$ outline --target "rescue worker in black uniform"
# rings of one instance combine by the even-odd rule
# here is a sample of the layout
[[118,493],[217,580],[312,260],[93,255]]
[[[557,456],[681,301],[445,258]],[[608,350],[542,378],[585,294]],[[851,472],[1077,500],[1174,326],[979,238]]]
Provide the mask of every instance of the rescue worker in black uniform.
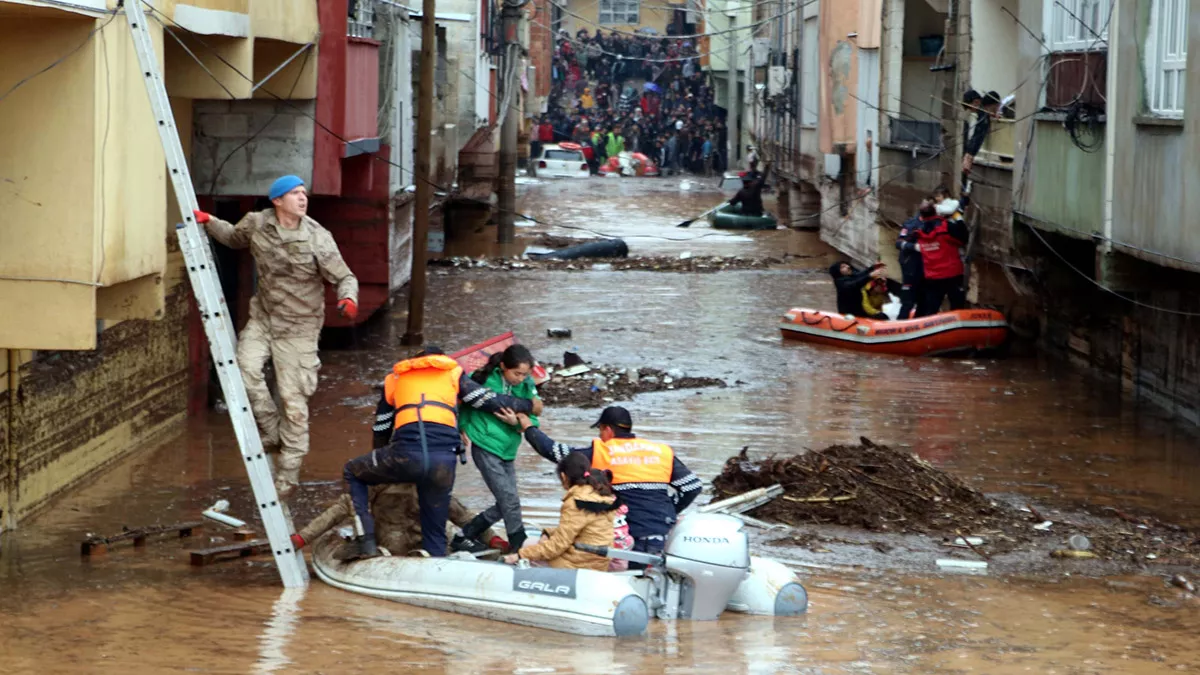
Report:
[[571,452],[584,453],[590,460],[594,469],[611,471],[613,489],[629,511],[627,518],[630,534],[634,540],[633,550],[655,554],[663,551],[668,533],[675,523],[678,515],[700,495],[703,486],[699,478],[689,470],[668,445],[636,437],[632,430],[631,414],[623,407],[611,406],[604,409],[599,419],[592,427],[599,429],[599,437],[586,447],[570,447],[554,441],[522,415],[517,415],[526,440],[543,457],[557,464]]
[[494,414],[504,409],[517,413],[531,413],[533,401],[495,393],[470,379],[458,364],[437,347],[429,346],[415,357],[398,362],[385,380],[383,395],[377,407],[374,427],[374,451],[346,463],[343,472],[361,529],[356,546],[344,558],[372,557],[378,554],[374,522],[369,510],[369,485],[412,483],[417,485],[423,549],[433,556],[444,556],[446,551],[446,526],[461,440],[457,425],[458,402]]

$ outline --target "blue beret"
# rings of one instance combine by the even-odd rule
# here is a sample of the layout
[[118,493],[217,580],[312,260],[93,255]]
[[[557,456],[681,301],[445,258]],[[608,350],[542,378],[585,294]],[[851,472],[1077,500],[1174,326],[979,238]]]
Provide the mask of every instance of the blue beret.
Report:
[[303,180],[297,176],[293,175],[285,175],[275,180],[272,184],[268,193],[268,198],[272,200],[279,198],[296,188],[305,184]]

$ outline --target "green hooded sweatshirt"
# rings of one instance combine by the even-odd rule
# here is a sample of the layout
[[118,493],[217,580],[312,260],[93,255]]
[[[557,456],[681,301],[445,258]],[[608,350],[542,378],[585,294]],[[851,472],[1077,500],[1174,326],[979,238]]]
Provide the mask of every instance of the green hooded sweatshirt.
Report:
[[[474,444],[506,461],[514,461],[523,438],[519,427],[507,425],[492,414],[466,406],[459,406],[459,427]],[[501,368],[497,367],[487,379],[484,386],[494,392],[532,400],[539,397],[531,376],[517,385],[510,385],[504,380]],[[538,417],[530,415],[534,427],[539,425]]]

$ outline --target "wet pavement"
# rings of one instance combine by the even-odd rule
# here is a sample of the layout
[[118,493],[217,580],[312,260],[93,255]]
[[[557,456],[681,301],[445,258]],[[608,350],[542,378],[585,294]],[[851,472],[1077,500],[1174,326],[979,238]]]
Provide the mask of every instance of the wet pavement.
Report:
[[[0,541],[0,672],[332,672],[369,671],[525,673],[703,672],[740,673],[1150,673],[1200,670],[1200,654],[1191,646],[1200,628],[1200,602],[1165,584],[1152,565],[1140,576],[1085,578],[1069,560],[1037,574],[937,575],[937,545],[912,543],[899,566],[886,554],[864,557],[831,544],[825,552],[764,546],[767,535],[755,534],[757,550],[798,564],[812,601],[808,616],[794,620],[731,616],[706,624],[653,622],[647,638],[635,640],[582,639],[350,595],[315,581],[303,594],[281,593],[270,559],[257,558],[192,569],[179,539],[153,542],[143,550],[116,548],[103,558],[81,562],[78,545],[87,533],[110,534],[128,526],[189,521],[218,498],[231,499],[235,515],[252,517],[246,480],[225,415],[191,419],[186,433],[121,462]],[[742,447],[785,454],[866,437],[912,451],[987,492],[1053,509],[1091,502],[1190,526],[1200,525],[1200,457],[1196,430],[1122,400],[1117,389],[1049,359],[916,360],[858,354],[782,341],[776,324],[789,306],[830,306],[834,298],[823,269],[836,256],[811,233],[780,231],[728,236],[699,223],[685,230],[672,226],[719,202],[722,195],[667,179],[549,180],[521,186],[520,209],[549,225],[526,226],[520,232],[591,236],[570,226],[629,237],[631,255],[813,255],[792,268],[695,274],[603,270],[466,270],[431,268],[426,339],[452,351],[510,329],[544,361],[557,361],[572,347],[588,360],[619,367],[653,367],[724,379],[728,388],[645,394],[630,403],[639,433],[668,442],[705,481]],[[293,509],[299,521],[337,494],[343,461],[368,451],[376,382],[404,352],[398,345],[406,317],[397,310],[352,335],[332,336],[312,409],[312,448]],[[531,509],[556,510],[560,492],[548,463],[525,450],[517,461],[524,504]],[[596,410],[551,408],[543,426],[556,440],[583,443]],[[456,492],[470,506],[484,506],[485,489],[472,465],[460,469]],[[547,327],[571,327],[571,339],[548,339]],[[872,538],[862,533],[822,529],[829,537]],[[211,525],[202,541],[223,534]]]

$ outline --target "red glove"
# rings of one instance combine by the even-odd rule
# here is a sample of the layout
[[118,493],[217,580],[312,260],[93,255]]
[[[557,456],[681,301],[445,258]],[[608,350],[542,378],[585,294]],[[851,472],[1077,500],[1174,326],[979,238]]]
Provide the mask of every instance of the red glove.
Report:
[[306,544],[306,542],[299,533],[291,535],[291,541],[294,547],[297,551],[302,549]]
[[338,309],[342,316],[354,321],[357,317],[357,305],[352,299],[344,298],[338,302]]
[[198,210],[193,210],[194,217],[197,223],[202,224],[209,222],[211,215],[205,212]]

